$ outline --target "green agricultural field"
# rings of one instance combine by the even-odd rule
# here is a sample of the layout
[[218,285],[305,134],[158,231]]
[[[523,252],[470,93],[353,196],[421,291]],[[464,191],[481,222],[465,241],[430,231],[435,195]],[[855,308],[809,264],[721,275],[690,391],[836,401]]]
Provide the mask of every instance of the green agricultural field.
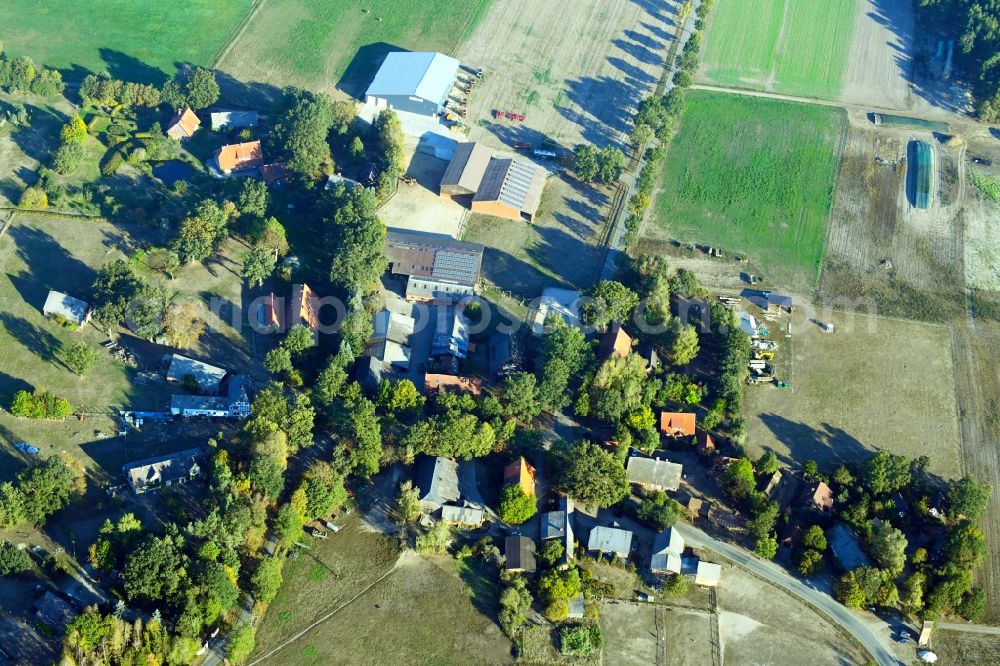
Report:
[[774,279],[801,285],[814,283],[823,257],[826,225],[834,194],[835,183],[846,126],[846,113],[838,109],[729,94],[691,91],[678,134],[669,149],[655,208],[657,232],[686,243],[704,243],[732,253],[746,253]]
[[788,94],[824,98],[835,98],[841,89],[858,12],[858,0],[744,0],[744,2],[718,2],[708,33],[704,51],[702,75],[708,82],[719,85],[767,90]]
[[381,0],[376,3],[360,0],[263,0],[244,30],[218,64],[221,69],[244,81],[263,82],[279,86],[292,84],[315,89],[330,89],[344,77],[341,87],[355,94],[362,92],[378,62],[390,50],[434,50],[454,54],[459,44],[470,35],[490,5],[492,0]]
[[65,77],[78,79],[87,73],[105,70],[117,78],[157,83],[174,74],[179,62],[211,67],[219,52],[238,28],[252,5],[252,0],[182,0],[171,2],[123,2],[112,0],[4,0],[0,5],[0,38],[6,51],[15,55],[28,54],[38,63],[63,70]]

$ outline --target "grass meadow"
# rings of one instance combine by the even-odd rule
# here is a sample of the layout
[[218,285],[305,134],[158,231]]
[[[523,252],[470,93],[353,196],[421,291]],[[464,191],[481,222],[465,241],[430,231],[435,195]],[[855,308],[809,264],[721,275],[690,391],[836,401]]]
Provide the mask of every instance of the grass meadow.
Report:
[[269,83],[277,86],[296,85],[316,89],[330,89],[344,77],[342,87],[355,94],[362,92],[381,59],[390,50],[434,50],[454,54],[459,44],[470,35],[493,0],[467,0],[457,3],[452,0],[381,0],[377,3],[353,0],[264,0],[242,33],[218,65],[223,70],[240,80]]
[[846,125],[845,112],[836,108],[798,104],[736,95],[691,91],[678,133],[670,147],[655,204],[655,222],[661,234],[685,243],[704,243],[732,253],[746,253],[775,280],[814,284],[823,256],[826,225],[831,207]]
[[78,79],[90,72],[108,71],[117,78],[158,84],[175,73],[177,63],[211,67],[220,50],[238,28],[252,4],[252,0],[181,0],[173,2],[123,2],[111,0],[5,0],[0,3],[0,35],[5,51],[13,55],[29,55],[38,63],[63,70],[64,77]]
[[745,0],[718,3],[708,33],[704,53],[702,74],[709,82],[719,85],[769,90],[794,95],[823,98],[835,98],[841,89],[858,11],[858,0]]

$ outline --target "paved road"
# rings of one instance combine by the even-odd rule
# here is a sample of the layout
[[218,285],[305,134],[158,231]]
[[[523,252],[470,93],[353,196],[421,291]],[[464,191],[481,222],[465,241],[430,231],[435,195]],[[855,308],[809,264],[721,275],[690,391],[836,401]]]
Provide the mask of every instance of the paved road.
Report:
[[901,666],[902,664],[865,621],[825,593],[812,589],[771,562],[758,559],[746,550],[728,543],[718,540],[699,529],[689,525],[678,524],[677,529],[684,538],[687,545],[696,548],[704,548],[710,550],[776,585],[809,604],[857,639],[873,655],[880,666]]

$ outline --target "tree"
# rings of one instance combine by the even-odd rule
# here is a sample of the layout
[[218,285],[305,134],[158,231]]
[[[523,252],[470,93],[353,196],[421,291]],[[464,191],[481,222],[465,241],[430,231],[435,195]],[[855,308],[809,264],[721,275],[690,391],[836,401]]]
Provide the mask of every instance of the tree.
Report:
[[205,322],[201,315],[201,305],[193,300],[183,302],[171,302],[167,307],[163,316],[163,330],[164,336],[171,345],[178,348],[189,348],[195,345],[205,330]]
[[774,451],[768,448],[755,464],[756,469],[759,474],[766,476],[772,476],[780,467],[780,463]]
[[808,576],[812,575],[822,566],[823,556],[821,551],[810,549],[805,549],[800,554],[798,562],[798,570],[804,575]]
[[289,371],[293,369],[291,355],[288,349],[282,346],[280,346],[267,352],[264,359],[264,367],[271,373],[275,375],[280,375],[281,373]]
[[[269,195],[266,183],[252,178],[243,179],[236,203],[241,215],[264,221],[263,217],[267,211]],[[270,217],[268,221],[275,219]]]
[[668,497],[664,491],[656,491],[651,496],[644,499],[636,511],[637,519],[658,531],[663,531],[673,526],[680,518],[683,512],[683,507],[675,500]]
[[981,562],[986,552],[985,540],[982,532],[970,522],[966,521],[953,528],[944,545],[944,552],[947,562],[963,569],[970,569]]
[[385,170],[393,174],[395,179],[402,172],[404,164],[403,144],[404,140],[401,125],[397,115],[390,109],[383,109],[375,119],[373,125],[373,130],[376,140],[376,148],[382,156],[382,163]]
[[758,557],[765,559],[773,559],[777,553],[778,548],[778,544],[777,540],[773,534],[769,534],[756,539],[755,543],[754,552]]
[[986,612],[986,594],[984,589],[979,587],[974,587],[970,592],[965,595],[961,603],[957,606],[957,610],[960,615],[971,622],[978,622],[983,618]]
[[535,375],[525,372],[515,372],[506,377],[502,386],[502,391],[505,415],[519,420],[523,422],[529,422],[541,412],[541,406],[538,400],[538,394]]
[[624,156],[619,148],[612,146],[607,146],[599,151],[597,158],[598,167],[596,179],[603,184],[611,184],[619,179],[624,168],[625,164]]
[[314,345],[313,333],[312,329],[302,323],[293,325],[280,345],[288,350],[293,357],[298,356]]
[[169,536],[149,537],[140,543],[127,559],[123,574],[125,591],[130,600],[143,599],[153,602],[169,599],[182,589],[182,585],[187,578],[187,559],[180,547],[182,539]]
[[80,341],[72,343],[67,347],[64,360],[71,371],[80,376],[85,375],[98,361],[98,351],[86,342]]
[[557,482],[569,495],[586,504],[605,508],[615,504],[628,495],[629,485],[624,467],[611,453],[588,441],[584,440],[575,443],[559,442],[552,447],[552,453]]
[[48,206],[48,199],[45,191],[38,187],[32,186],[26,188],[22,193],[18,202],[18,207],[22,209],[37,210],[45,210]]
[[164,287],[145,286],[138,291],[129,303],[125,313],[125,322],[131,330],[140,336],[148,340],[154,340],[163,330],[164,317],[168,304],[169,295]]
[[770,501],[757,511],[755,516],[749,523],[748,530],[751,535],[757,538],[761,538],[770,534],[773,530],[781,509],[776,502]]
[[265,218],[255,218],[250,227],[249,234],[250,241],[258,246],[270,249],[278,256],[284,256],[289,250],[285,229],[275,217]]
[[321,165],[330,161],[330,151],[327,137],[334,120],[330,97],[324,94],[315,94],[294,88],[286,96],[285,109],[279,113],[270,133],[270,142],[285,160],[287,168],[305,182],[311,184],[319,178]]
[[126,310],[130,301],[134,298],[145,285],[144,280],[137,275],[131,263],[121,259],[117,259],[106,264],[99,270],[92,286],[93,301],[97,309],[95,316],[102,324],[108,327],[116,326],[124,321]]
[[415,488],[411,481],[404,481],[400,486],[399,493],[396,500],[395,509],[395,514],[398,521],[404,524],[414,524],[419,518],[421,513],[420,496],[419,489]]
[[29,571],[32,567],[32,563],[30,557],[25,549],[18,548],[15,544],[7,540],[0,541],[0,576],[8,576],[12,574],[20,574]]
[[583,625],[562,626],[559,633],[560,645],[560,651],[563,655],[585,657],[590,656],[593,650],[600,647],[603,641],[599,627]]
[[980,484],[974,477],[967,475],[960,479],[951,483],[947,494],[948,512],[949,518],[954,521],[964,517],[969,520],[976,520],[981,516],[989,501],[992,491],[991,485],[987,483]]
[[275,253],[272,249],[261,246],[255,246],[245,255],[242,270],[242,276],[250,287],[260,287],[267,278],[273,273],[276,263],[276,258]]
[[901,603],[904,610],[909,613],[916,613],[923,609],[924,603],[924,594],[926,586],[926,575],[920,572],[914,572],[904,581],[901,598]]
[[887,494],[900,490],[908,485],[911,479],[909,462],[905,457],[896,455],[881,449],[871,456],[866,463],[866,481],[873,494],[878,495]]
[[313,400],[319,405],[329,407],[335,398],[340,396],[341,392],[347,381],[348,377],[347,369],[354,360],[350,350],[342,347],[337,354],[329,357],[326,365],[320,373],[313,388]]
[[542,547],[538,551],[538,557],[546,567],[552,567],[559,563],[565,553],[565,547],[560,539],[549,539],[543,543]]
[[584,182],[591,182],[597,177],[600,167],[598,160],[598,151],[593,145],[587,144],[580,144],[575,147],[574,152],[574,170],[578,179]]
[[870,544],[870,549],[873,556],[882,568],[897,574],[903,570],[906,558],[905,553],[907,542],[905,535],[899,530],[886,521],[882,521],[874,527]]
[[264,558],[260,561],[256,570],[251,578],[251,590],[255,600],[260,603],[267,604],[273,600],[283,582],[282,569],[284,562],[284,558],[276,556],[270,556]]
[[364,145],[360,137],[354,136],[349,147],[349,153],[354,160],[359,161],[364,157],[365,151]]
[[441,520],[435,523],[425,532],[418,535],[415,541],[416,550],[420,552],[429,552],[437,554],[444,554],[451,540],[451,528],[445,521]]
[[274,530],[280,542],[285,548],[289,548],[303,536],[303,530],[305,521],[303,516],[297,512],[294,506],[290,503],[286,503],[281,506],[274,521]]
[[306,499],[306,507],[305,516],[309,519],[316,519],[330,516],[336,508],[342,505],[347,499],[347,491],[344,485],[344,477],[336,471],[332,465],[323,461],[316,461],[308,468],[303,476],[302,486]]
[[377,282],[386,269],[387,261],[382,252],[386,233],[385,227],[375,214],[375,198],[370,190],[350,189],[339,185],[330,191],[329,202],[334,211],[328,225],[327,242],[332,258],[330,268],[330,280],[350,292],[359,287],[366,289]]
[[519,525],[525,523],[537,513],[537,497],[532,494],[525,494],[519,484],[509,484],[502,489],[498,513],[502,521],[510,525]]
[[[531,608],[533,600],[523,576],[516,576],[510,586],[504,589],[500,597],[500,610],[498,616],[500,626],[507,635],[513,637],[515,633],[527,620],[526,612]],[[556,540],[548,543],[558,543]]]
[[821,552],[825,551],[827,547],[827,541],[822,528],[818,525],[813,525],[804,531],[801,541],[802,546],[806,548],[814,549]]
[[697,355],[700,349],[698,333],[694,326],[687,324],[680,324],[680,319],[675,319],[678,325],[673,326],[673,339],[670,348],[669,356],[672,364],[676,366],[684,366],[691,362]]
[[209,107],[219,99],[220,91],[214,72],[197,66],[191,73],[184,84],[184,93],[186,102],[192,109],[197,110]]
[[255,649],[255,631],[254,626],[248,623],[240,624],[230,635],[227,651],[227,657],[230,662],[236,666],[240,666],[246,662]]
[[581,309],[581,316],[585,323],[602,331],[612,322],[625,322],[634,308],[638,305],[639,299],[637,294],[619,282],[610,280],[603,280],[595,285],[587,294],[591,300],[585,303]]
[[559,315],[551,314],[545,321],[545,332],[543,339],[541,364],[538,370],[538,399],[544,409],[553,410],[559,409],[570,403],[569,381],[577,375],[592,355],[585,341],[584,334],[579,329],[569,326]]
[[666,596],[671,597],[677,597],[686,595],[689,587],[687,578],[684,575],[676,574],[667,579],[663,586],[663,591]]
[[383,382],[379,385],[377,401],[380,407],[394,414],[403,415],[411,415],[417,413],[427,400],[417,389],[411,380],[403,379],[395,382]]
[[650,125],[643,123],[637,123],[633,128],[630,138],[630,142],[637,152],[641,152],[654,138],[654,130]]

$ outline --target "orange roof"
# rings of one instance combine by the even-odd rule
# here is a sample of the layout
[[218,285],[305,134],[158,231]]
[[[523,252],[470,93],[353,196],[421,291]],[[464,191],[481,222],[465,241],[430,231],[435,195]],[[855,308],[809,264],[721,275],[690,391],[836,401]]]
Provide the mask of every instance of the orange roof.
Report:
[[707,455],[715,451],[716,447],[714,440],[711,435],[705,432],[700,432],[698,435],[698,439],[697,450],[699,454]]
[[268,327],[274,326],[279,330],[281,329],[280,312],[280,306],[274,293],[272,292],[266,297],[266,301],[264,305],[264,317],[263,326]]
[[477,378],[472,378],[443,374],[435,374],[429,373],[425,375],[425,390],[429,392],[434,392],[444,389],[454,389],[458,392],[468,393],[475,396],[479,395],[481,391],[481,380]]
[[260,140],[249,142],[222,146],[217,153],[217,159],[220,170],[227,172],[237,169],[260,166],[263,162]]
[[189,106],[172,118],[168,126],[167,133],[171,137],[176,138],[189,137],[193,135],[200,125],[200,120]]
[[824,482],[820,481],[808,489],[809,499],[817,509],[824,510],[832,508],[834,502],[834,498],[831,488]]
[[314,331],[318,330],[319,324],[317,303],[318,299],[313,291],[305,284],[295,284],[293,288],[289,310],[288,327],[300,323],[304,324]]
[[288,179],[289,173],[284,163],[280,163],[264,164],[260,166],[260,173],[263,180],[267,183],[279,183]]
[[519,458],[505,467],[504,472],[504,485],[512,485],[516,484],[520,486],[525,495],[531,495],[535,494],[535,468],[528,463],[523,456]]
[[694,435],[696,430],[696,415],[693,413],[681,413],[661,412],[660,429],[662,433],[674,436],[689,435]]
[[601,356],[606,358],[614,355],[621,358],[627,357],[631,351],[632,339],[617,322],[614,322],[602,336],[600,344],[600,350]]

